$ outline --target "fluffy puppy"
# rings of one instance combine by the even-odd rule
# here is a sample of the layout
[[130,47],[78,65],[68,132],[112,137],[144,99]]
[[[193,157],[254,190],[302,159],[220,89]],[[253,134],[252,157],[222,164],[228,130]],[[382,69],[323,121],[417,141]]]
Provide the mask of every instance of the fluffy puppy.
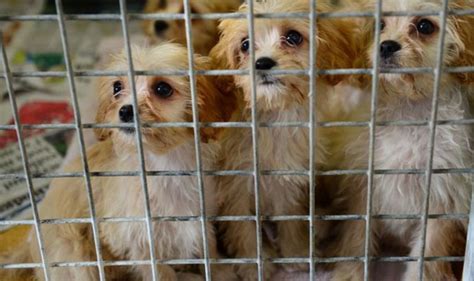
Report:
[[[185,20],[158,20],[154,21],[148,20],[143,23],[143,29],[153,43],[172,40],[178,43],[186,45]],[[198,19],[192,21],[193,46],[195,52],[206,55],[217,42],[218,38],[217,24],[217,20],[208,20]],[[205,13],[225,13],[235,11],[241,4],[242,0],[190,0],[191,12],[196,14]],[[145,8],[145,12],[150,13],[184,13],[183,0],[147,0]]]
[[[255,24],[256,69],[260,71],[275,69],[288,70],[309,69],[309,30],[310,24],[308,19],[256,19]],[[309,81],[306,75],[277,75],[261,73],[256,76],[257,122],[289,122],[309,120]],[[309,132],[307,128],[279,127],[277,128],[258,128],[259,160],[261,170],[307,170],[309,162]],[[307,215],[309,198],[308,193],[308,177],[291,175],[280,176],[263,174],[260,178],[260,208],[262,215]],[[308,253],[308,223],[299,221],[279,221],[273,226],[264,221],[264,234],[263,256],[267,258],[274,257],[306,257]],[[223,69],[249,69],[251,62],[249,56],[248,22],[243,19],[227,19],[220,23],[221,39],[210,54]],[[321,55],[316,62],[319,69],[346,68],[354,61],[353,50],[342,34],[352,32],[352,27],[339,20],[330,19],[318,23],[318,51]],[[227,176],[220,178],[218,185],[218,196],[221,207],[219,213],[226,216],[243,215],[255,215],[255,199],[253,178],[248,176]],[[223,152],[223,166],[225,170],[253,170],[252,143],[252,135],[249,129],[228,129],[222,138]],[[251,258],[256,256],[256,228],[254,222],[223,222],[219,228],[223,235],[223,242],[229,256]],[[239,108],[234,112],[233,120],[249,122],[251,118],[251,76],[234,76],[227,88],[234,92],[239,100]],[[296,13],[309,11],[309,0],[269,0],[254,3],[255,13]],[[318,79],[318,120],[324,119],[329,89],[342,77],[326,76]],[[319,131],[315,147],[317,154],[316,164],[320,169],[326,162],[326,137]],[[258,275],[254,265],[238,265],[237,272],[244,280],[256,280]],[[267,262],[265,269],[265,279],[271,278],[276,266]],[[305,269],[306,265],[282,265],[285,270]],[[248,12],[248,5],[242,5],[239,12]],[[327,6],[318,1],[320,11],[326,10]]]
[[[139,114],[141,122],[190,122],[192,118],[190,85],[188,77],[152,76],[137,76],[136,81]],[[195,170],[195,150],[193,132],[190,128],[147,128],[142,129],[146,171],[170,171]],[[131,217],[145,217],[145,201],[139,176],[92,177],[92,186],[96,214],[98,218]],[[199,192],[195,177],[177,176],[147,176],[151,216],[199,216]],[[135,133],[132,128],[117,129],[98,129],[97,134],[102,141],[86,151],[91,172],[136,171],[139,164],[135,141]],[[96,261],[90,224],[64,224],[60,225],[42,225],[47,262]],[[203,253],[201,225],[199,221],[179,222],[154,221],[152,227],[156,258],[164,259],[202,258]],[[148,260],[150,255],[146,224],[142,222],[103,223],[99,225],[100,240],[105,260]],[[40,208],[41,219],[64,218],[89,218],[89,209],[83,179],[79,178],[55,179]],[[129,124],[135,120],[130,83],[126,77],[106,77],[101,80],[98,94],[100,103],[97,118],[97,122]],[[165,44],[149,49],[133,48],[133,59],[137,70],[182,70],[188,68],[187,49],[175,44]],[[226,121],[224,99],[208,77],[197,76],[197,84],[200,121],[205,122]],[[52,280],[98,280],[97,267],[64,267],[51,270]],[[219,145],[214,140],[217,132],[213,129],[201,129],[203,169],[213,169]],[[216,214],[214,194],[215,183],[212,177],[204,177],[207,215]],[[151,266],[131,266],[132,280],[151,280]],[[177,280],[175,269],[167,265],[157,265],[160,280]],[[212,225],[207,223],[210,257],[217,257],[216,242]],[[114,70],[127,70],[126,56],[122,54],[115,57],[109,69]],[[210,69],[210,59],[198,56],[194,59],[196,68],[201,70]],[[107,278],[123,277],[123,271],[118,267],[107,267]],[[223,271],[216,272],[213,266],[213,277],[218,280],[229,280],[233,276],[224,275]],[[29,243],[32,257],[39,261],[37,243]],[[80,161],[75,161],[69,166],[68,171],[82,171]],[[184,280],[201,280],[200,275],[186,276]],[[43,277],[42,270],[37,270],[36,275],[40,281]]]
[[[381,23],[381,44],[373,43],[374,24],[367,25],[364,38],[367,49],[367,59],[371,64],[375,47],[380,49],[381,68],[416,67],[435,67],[440,35],[440,18],[435,16],[416,17],[384,17]],[[420,121],[430,119],[434,86],[434,74],[381,74],[378,98],[377,121],[401,120]],[[426,169],[429,155],[430,130],[428,126],[388,126],[376,128],[375,155],[374,161],[375,169]],[[373,215],[413,215],[422,213],[426,191],[426,177],[422,174],[374,175],[373,190]],[[432,174],[429,214],[467,214],[469,210],[473,181],[472,174]],[[436,130],[433,169],[470,168],[474,167],[473,152],[470,142],[472,138],[472,127],[460,125],[439,125]],[[380,255],[380,244],[389,238],[391,244],[398,244],[407,251],[400,254],[421,257],[422,238],[422,225],[420,220],[372,220],[370,256]],[[425,256],[460,256],[464,255],[466,224],[465,220],[428,219]],[[443,66],[466,66],[474,64],[474,35],[472,31],[474,20],[472,16],[458,17],[448,16]],[[462,90],[464,84],[474,81],[472,74],[443,74],[440,86],[438,120],[456,120],[471,118],[466,91]],[[345,204],[349,214],[365,214],[367,203],[367,178],[362,176],[348,176],[343,180],[338,196]],[[333,255],[338,256],[359,256],[364,254],[365,226],[363,222],[349,221],[344,223],[340,239]],[[361,135],[346,135],[343,166],[350,169],[366,169],[368,161],[368,135],[357,132]],[[384,0],[383,11],[441,10],[442,1]],[[426,261],[423,270],[425,280],[456,280],[451,263]],[[363,263],[341,263],[336,266],[333,280],[363,280]],[[402,280],[418,280],[419,268],[418,262],[409,262]],[[474,7],[473,1],[452,0],[449,7],[454,9]],[[354,119],[367,120],[369,110],[359,110]]]

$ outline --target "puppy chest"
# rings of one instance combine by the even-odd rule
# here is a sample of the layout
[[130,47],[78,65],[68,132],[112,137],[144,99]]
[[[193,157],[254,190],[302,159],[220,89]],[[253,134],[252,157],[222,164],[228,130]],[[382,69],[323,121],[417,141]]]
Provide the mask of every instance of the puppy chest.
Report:
[[259,132],[258,140],[259,144],[259,160],[262,169],[271,170],[307,170],[309,162],[309,140],[306,128],[261,128]]
[[373,200],[374,208],[374,212],[377,214],[417,214],[421,212],[424,200],[425,189],[424,186],[424,175],[376,175],[374,185],[374,196]]
[[[200,224],[197,222],[153,222],[153,238],[155,246],[155,252],[158,258],[172,259],[185,258],[194,258],[200,256],[201,240],[202,242]],[[140,222],[132,223],[119,223],[101,225],[101,234],[102,238],[114,256],[122,258],[135,258],[139,257],[144,258],[149,258],[149,248],[147,227],[145,222]]]
[[375,163],[375,169],[420,169],[426,167],[428,156],[429,136],[430,136],[428,128],[417,128],[409,127],[401,128],[389,127],[378,130],[376,138]]
[[[160,176],[148,176],[147,181],[148,197],[151,214],[154,216],[178,216],[199,215],[199,202],[198,183],[196,177]],[[108,217],[136,217],[145,215],[145,196],[141,181],[138,177],[131,177],[127,178],[116,178],[111,181],[109,186],[103,187],[100,196],[96,196],[99,201],[97,206],[101,214]]]

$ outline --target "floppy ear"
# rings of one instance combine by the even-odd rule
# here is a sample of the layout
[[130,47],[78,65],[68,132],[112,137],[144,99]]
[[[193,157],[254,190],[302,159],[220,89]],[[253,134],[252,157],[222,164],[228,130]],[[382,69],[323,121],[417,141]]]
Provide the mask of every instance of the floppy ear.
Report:
[[163,1],[164,0],[147,0],[144,8],[144,12],[146,13],[150,13],[155,12],[159,8]]
[[[198,101],[200,122],[225,122],[229,120],[235,105],[235,100],[234,96],[229,94],[225,95],[221,92],[217,86],[215,77],[210,76],[198,75],[196,78],[196,84],[198,91]],[[201,128],[201,137],[203,142],[207,142],[211,139],[216,139],[217,135],[220,130],[219,128]],[[208,70],[212,69],[212,64],[210,59],[205,57],[197,56],[195,59],[195,64],[196,70]]]
[[[351,19],[325,18],[318,21],[318,50],[317,65],[319,69],[327,70],[328,69],[343,69],[366,68],[367,64],[366,51],[367,45],[370,41],[369,37],[371,33],[367,35],[364,29],[367,23],[361,19]],[[331,85],[335,85],[344,80],[345,81],[351,80],[361,84],[366,80],[365,75],[359,75],[353,74],[349,76],[345,75],[322,75],[321,78]]]
[[[460,52],[458,59],[453,62],[451,66],[457,67],[474,66],[474,30],[473,32],[474,24],[474,15],[469,15],[467,16],[459,16],[454,19],[455,23],[455,27],[461,40],[464,47]],[[456,75],[462,83],[474,83],[474,72],[468,73],[460,73]],[[466,4],[461,8],[466,9],[474,9],[474,3],[471,1],[467,1],[471,4]]]
[[[372,23],[370,19],[357,17],[355,18],[320,18],[317,23],[318,31],[318,47],[317,66],[321,69],[339,69],[366,68],[367,64],[367,59],[365,54],[372,35],[371,29]],[[370,5],[372,0],[340,0],[339,8],[334,8],[323,2],[318,4],[318,12],[340,12],[369,11],[374,8]],[[357,75],[353,74],[349,76],[345,75],[324,75],[320,77],[331,85],[335,85],[344,80],[358,81],[357,84],[363,84],[366,79],[363,75]]]
[[[238,52],[232,46],[235,44],[231,26],[233,22],[229,20],[224,20],[219,24],[220,38],[218,42],[209,54],[211,61],[209,65],[211,69],[217,70],[238,69]],[[229,100],[235,101],[234,90],[235,92],[234,80],[233,76],[220,75],[213,78],[213,83],[225,98]]]
[[[167,1],[161,0],[147,0],[144,9],[144,13],[154,13],[158,11],[161,7],[165,6]],[[152,37],[154,34],[154,24],[155,20],[143,20],[141,24],[144,32],[146,35]]]
[[[96,123],[106,123],[106,116],[109,103],[101,101],[101,97],[99,96],[99,106],[97,111],[95,121],[96,119]],[[94,128],[94,132],[96,136],[96,138],[100,141],[104,141],[109,138],[111,134],[111,130],[110,129],[102,128]],[[102,77],[97,88],[98,88],[99,95],[101,95],[105,93],[109,87],[107,79],[104,77]]]
[[213,48],[208,55],[213,59],[215,65],[221,69],[238,69],[238,54],[233,46],[235,45],[233,33],[231,28],[232,24],[236,20],[223,20],[219,25],[219,29],[220,37],[218,42]]

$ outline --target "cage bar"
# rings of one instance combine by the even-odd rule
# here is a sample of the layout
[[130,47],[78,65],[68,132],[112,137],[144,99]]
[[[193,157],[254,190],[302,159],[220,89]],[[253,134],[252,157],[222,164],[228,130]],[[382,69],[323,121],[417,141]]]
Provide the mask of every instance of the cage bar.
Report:
[[310,78],[309,83],[310,88],[309,97],[309,108],[310,112],[309,121],[309,196],[309,214],[310,218],[309,225],[309,256],[310,260],[309,269],[309,280],[315,280],[316,237],[317,231],[314,220],[316,207],[315,198],[316,194],[315,165],[316,160],[315,141],[317,137],[315,125],[317,123],[316,110],[317,95],[316,80],[317,64],[316,66],[317,50],[316,46],[317,44],[317,35],[318,31],[317,26],[317,16],[316,12],[317,4],[317,0],[312,0],[310,3],[310,35],[309,42],[310,40],[309,61],[310,65],[309,74]]
[[438,112],[439,99],[443,65],[444,47],[446,34],[447,16],[449,0],[443,0],[443,9],[438,13],[441,20],[440,27],[440,38],[438,44],[437,62],[436,63],[434,85],[432,105],[432,112],[431,112],[429,128],[430,129],[429,156],[427,162],[425,177],[425,195],[423,205],[423,215],[421,220],[422,224],[421,251],[421,258],[419,261],[419,280],[424,281],[424,270],[425,254],[427,229],[429,209],[429,205],[431,190],[432,174],[434,158],[434,153],[436,133],[437,124],[436,124]]
[[138,94],[136,89],[136,85],[133,60],[130,40],[128,28],[128,20],[126,2],[125,0],[119,0],[122,30],[125,42],[125,48],[128,65],[128,76],[130,87],[132,90],[132,103],[134,110],[134,121],[136,137],[138,158],[140,166],[139,169],[142,188],[144,195],[144,200],[146,219],[147,236],[149,240],[150,262],[153,281],[158,281],[159,277],[156,265],[155,243],[153,237],[153,229],[151,217],[152,217],[150,205],[148,185],[147,183],[145,162],[144,153],[141,130],[141,126],[138,108]]
[[[128,13],[130,20],[185,20],[185,13]],[[70,21],[120,21],[122,17],[118,14],[112,14],[83,14],[65,15],[65,20]],[[57,21],[57,15],[51,14],[43,14],[41,15],[0,15],[0,22],[5,21]],[[248,14],[244,13],[235,12],[233,13],[213,13],[191,14],[191,19],[217,20],[222,19],[246,19]],[[359,12],[361,11],[351,12],[346,11],[342,12],[325,12],[317,13],[319,18],[341,18],[374,17],[374,12]],[[421,11],[389,11],[381,13],[382,16],[398,17],[413,16],[435,16],[439,14],[439,11],[427,10]],[[254,18],[310,18],[312,13],[254,13]],[[474,9],[455,9],[448,11],[447,15],[452,15],[461,16],[474,14]]]
[[472,200],[474,197],[474,188],[471,195],[471,206],[469,220],[469,226],[468,233],[466,239],[466,251],[464,260],[463,277],[464,281],[474,280],[474,243],[473,245],[474,239],[474,201]]
[[90,173],[82,128],[82,122],[74,77],[72,64],[69,51],[69,47],[64,18],[63,6],[61,0],[56,0],[56,9],[59,17],[57,17],[63,50],[68,82],[69,84],[72,105],[74,113],[75,129],[79,146],[81,162],[83,167],[83,177],[85,181],[87,196],[89,207],[94,245],[97,257],[99,277],[100,281],[105,281],[105,276],[99,231],[99,227],[96,216],[95,206]]
[[[122,76],[127,75],[127,71],[115,70],[83,70],[74,72],[74,77],[92,77],[115,76]],[[405,74],[434,73],[435,68],[425,67],[405,67],[401,68],[380,68],[378,72],[382,73]],[[67,77],[67,73],[64,71],[14,71],[11,76],[16,77]],[[339,75],[362,74],[371,74],[373,69],[354,68],[349,69],[323,69],[315,71],[319,75]],[[176,70],[172,71],[166,70],[136,70],[135,72],[136,76],[188,76],[188,71],[184,70]],[[248,75],[251,73],[247,70],[194,70],[197,75],[215,76],[222,75],[226,76],[231,75]],[[278,75],[309,75],[309,70],[276,69],[274,70],[256,70],[256,74],[260,73]],[[469,73],[474,72],[474,66],[465,66],[461,67],[447,67],[443,69],[444,72],[449,73]]]
[[195,152],[196,156],[196,171],[199,193],[200,213],[200,217],[203,245],[203,249],[205,261],[205,280],[208,281],[212,280],[211,271],[209,260],[209,253],[207,235],[207,229],[206,224],[207,220],[205,206],[205,196],[203,179],[201,145],[200,136],[199,113],[196,80],[194,69],[194,53],[192,37],[191,9],[190,7],[189,0],[183,0],[185,16],[185,29],[188,53],[189,81],[191,90],[193,123]]
[[[253,157],[254,161],[253,165],[254,175],[253,173],[254,183],[255,213],[257,218],[260,218],[260,187],[259,183],[260,177],[258,149],[258,131],[257,98],[256,75],[256,69],[255,64],[256,60],[255,51],[255,30],[254,5],[253,0],[247,0],[248,9],[247,18],[248,22],[249,52],[249,59],[250,63],[249,74],[251,77],[251,103],[252,139]],[[262,228],[260,220],[258,219],[255,221],[256,229],[256,243],[257,247],[256,251],[257,259],[258,281],[264,280],[264,261],[262,257]]]
[[[382,0],[377,0],[375,12],[350,12],[320,13],[316,11],[317,0],[310,0],[310,13],[254,13],[253,0],[247,0],[249,11],[245,13],[223,13],[191,14],[189,0],[183,0],[185,13],[175,14],[151,13],[127,13],[125,0],[119,0],[120,14],[86,14],[68,15],[64,14],[61,0],[56,0],[57,15],[0,15],[0,22],[19,21],[58,21],[67,71],[10,71],[4,43],[0,41],[4,70],[0,74],[5,79],[15,122],[15,125],[0,125],[0,130],[16,130],[24,173],[1,174],[0,179],[24,179],[27,183],[29,198],[33,212],[33,220],[0,221],[0,225],[31,225],[35,228],[42,261],[38,263],[22,263],[0,264],[0,269],[30,268],[43,269],[45,280],[50,280],[49,268],[74,267],[98,267],[100,280],[105,280],[104,267],[121,266],[152,265],[153,280],[159,280],[156,265],[165,264],[173,265],[196,264],[205,265],[205,280],[211,280],[210,266],[214,264],[257,264],[259,281],[263,280],[264,263],[286,264],[291,263],[309,263],[311,281],[315,276],[316,263],[355,262],[364,262],[364,280],[369,280],[369,266],[372,261],[395,262],[418,262],[420,271],[419,280],[423,280],[423,267],[425,262],[439,261],[464,262],[464,280],[474,279],[474,246],[471,241],[474,237],[473,224],[470,220],[465,257],[425,257],[427,219],[474,219],[474,205],[472,201],[470,214],[429,214],[429,200],[432,174],[474,174],[474,167],[450,169],[433,169],[433,156],[437,126],[454,125],[474,125],[474,119],[454,120],[438,120],[437,115],[441,76],[445,73],[463,73],[474,72],[474,66],[444,67],[442,63],[447,16],[459,16],[474,15],[474,9],[458,10],[448,10],[448,0],[443,0],[443,11],[421,11],[381,12]],[[317,18],[372,17],[379,23],[382,16],[439,16],[441,20],[441,37],[439,41],[438,60],[435,67],[384,69],[379,66],[379,50],[375,48],[373,69],[341,69],[319,70],[316,66],[317,51],[316,47],[317,27],[316,22]],[[257,71],[254,63],[246,70],[195,70],[193,64],[192,19],[214,20],[223,18],[248,19],[251,61],[255,62],[255,19],[304,18],[311,20],[310,37],[310,68],[301,70],[279,70]],[[190,76],[193,113],[193,122],[141,123],[135,109],[135,124],[84,124],[81,121],[74,78],[79,77],[128,76],[132,86],[133,106],[137,109],[137,95],[134,76],[151,76]],[[128,27],[128,21],[159,20],[185,20],[189,69],[180,71],[134,70]],[[124,38],[129,69],[125,71],[110,71],[96,70],[74,71],[71,63],[65,23],[69,21],[120,21]],[[431,118],[427,121],[376,121],[378,86],[379,73],[431,73],[435,76]],[[316,116],[316,75],[337,75],[372,74],[371,119],[365,122],[318,122]],[[63,77],[68,79],[75,120],[73,124],[20,124],[13,86],[13,79],[23,77]],[[252,122],[200,122],[196,99],[196,75],[251,75]],[[258,121],[256,105],[256,90],[255,76],[260,73],[270,73],[276,75],[307,75],[310,79],[310,119],[306,122],[290,122],[268,123]],[[60,172],[48,173],[31,173],[28,163],[28,156],[22,136],[22,129],[71,129],[77,132],[84,171],[75,173]],[[375,143],[375,131],[377,126],[426,126],[430,128],[429,158],[425,169],[375,169],[374,163]],[[319,171],[315,166],[316,152],[313,146],[317,138],[316,131],[317,127],[368,127],[370,132],[368,169]],[[140,171],[116,172],[91,172],[88,166],[83,135],[83,128],[135,128]],[[160,128],[173,127],[193,128],[196,151],[196,171],[146,171],[141,132],[142,127]],[[204,127],[227,128],[250,128],[252,133],[254,168],[248,171],[208,171],[202,169],[199,133],[199,129]],[[260,128],[289,127],[308,128],[310,132],[309,161],[309,170],[294,171],[286,170],[260,170],[258,160],[258,130]],[[70,178],[81,177],[85,179],[91,217],[67,219],[40,219],[34,197],[33,178]],[[363,215],[334,215],[322,216],[314,214],[316,190],[315,175],[323,176],[336,175],[368,175],[367,213]],[[114,177],[119,176],[139,176],[145,197],[145,217],[96,218],[93,196],[90,182],[92,177]],[[408,174],[425,175],[425,192],[423,213],[407,215],[372,214],[372,196],[374,175],[395,175]],[[301,216],[262,216],[260,210],[260,192],[259,179],[261,175],[295,175],[308,176],[310,183],[310,214]],[[219,176],[224,175],[253,176],[256,214],[252,216],[206,216],[203,176]],[[200,216],[152,216],[146,176],[192,176],[198,179],[200,206]],[[84,223],[92,225],[97,260],[86,262],[67,262],[51,263],[47,261],[42,238],[41,225]],[[372,220],[420,220],[423,226],[421,254],[415,257],[374,257],[370,255],[370,242]],[[150,260],[114,261],[103,261],[101,252],[98,225],[103,222],[146,222],[150,251]],[[204,257],[199,259],[157,259],[154,252],[153,230],[152,223],[163,221],[200,221],[202,226]],[[320,258],[315,255],[315,220],[360,220],[366,222],[364,255],[353,257],[336,257]],[[222,259],[209,257],[206,226],[207,221],[243,221],[256,222],[257,254],[255,258]],[[262,221],[309,221],[310,251],[308,258],[262,258]],[[376,25],[375,42],[380,42],[380,26]]]
[[41,267],[43,270],[45,281],[50,281],[50,275],[47,263],[41,229],[40,218],[37,205],[35,199],[35,194],[30,169],[28,163],[28,156],[23,137],[23,133],[13,87],[13,79],[10,72],[9,65],[4,42],[3,39],[3,34],[0,30],[0,46],[4,71],[4,78],[6,81],[6,85],[9,99],[14,120],[16,134],[18,139],[18,144],[20,151],[24,173],[24,179],[26,182],[28,191],[28,195],[32,210],[34,225],[41,261]]
[[[372,214],[374,178],[374,162],[376,134],[375,135],[376,127],[376,123],[378,99],[379,71],[380,63],[379,48],[374,48],[373,59],[372,85],[371,102],[371,109],[369,130],[370,134],[369,141],[369,146],[367,184],[366,220],[364,253],[365,257],[364,262],[364,280],[368,281],[370,277],[370,264],[369,257],[371,248],[370,244],[372,232],[371,228],[372,226]],[[382,4],[382,0],[377,0],[375,7],[375,12],[374,17],[376,22],[374,40],[375,44],[379,44],[381,36],[381,26],[379,23],[381,22]]]

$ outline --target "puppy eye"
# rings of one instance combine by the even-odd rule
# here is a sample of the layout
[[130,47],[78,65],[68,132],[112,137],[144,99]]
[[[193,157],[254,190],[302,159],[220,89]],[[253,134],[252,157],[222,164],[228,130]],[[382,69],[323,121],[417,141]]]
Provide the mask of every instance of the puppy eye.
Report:
[[[191,14],[197,14],[200,12],[198,12],[192,7],[191,6],[190,13]],[[185,11],[184,6],[180,11],[181,14],[185,14]]]
[[382,32],[385,28],[386,24],[384,20],[383,19],[380,23],[380,29]]
[[243,53],[247,53],[249,49],[250,45],[249,39],[248,38],[244,38],[241,43],[241,50]]
[[157,84],[156,85],[154,88],[155,93],[160,97],[163,98],[169,98],[173,93],[173,89],[168,83],[164,82],[161,82]]
[[423,19],[419,21],[416,26],[419,33],[426,35],[429,35],[435,32],[436,28],[434,24],[434,23],[427,19]]
[[292,46],[296,46],[300,45],[303,41],[303,36],[298,32],[294,30],[290,30],[286,35],[285,38],[288,44],[289,44]]
[[119,81],[115,81],[113,84],[113,91],[114,95],[116,95],[122,91],[123,87],[121,82]]

